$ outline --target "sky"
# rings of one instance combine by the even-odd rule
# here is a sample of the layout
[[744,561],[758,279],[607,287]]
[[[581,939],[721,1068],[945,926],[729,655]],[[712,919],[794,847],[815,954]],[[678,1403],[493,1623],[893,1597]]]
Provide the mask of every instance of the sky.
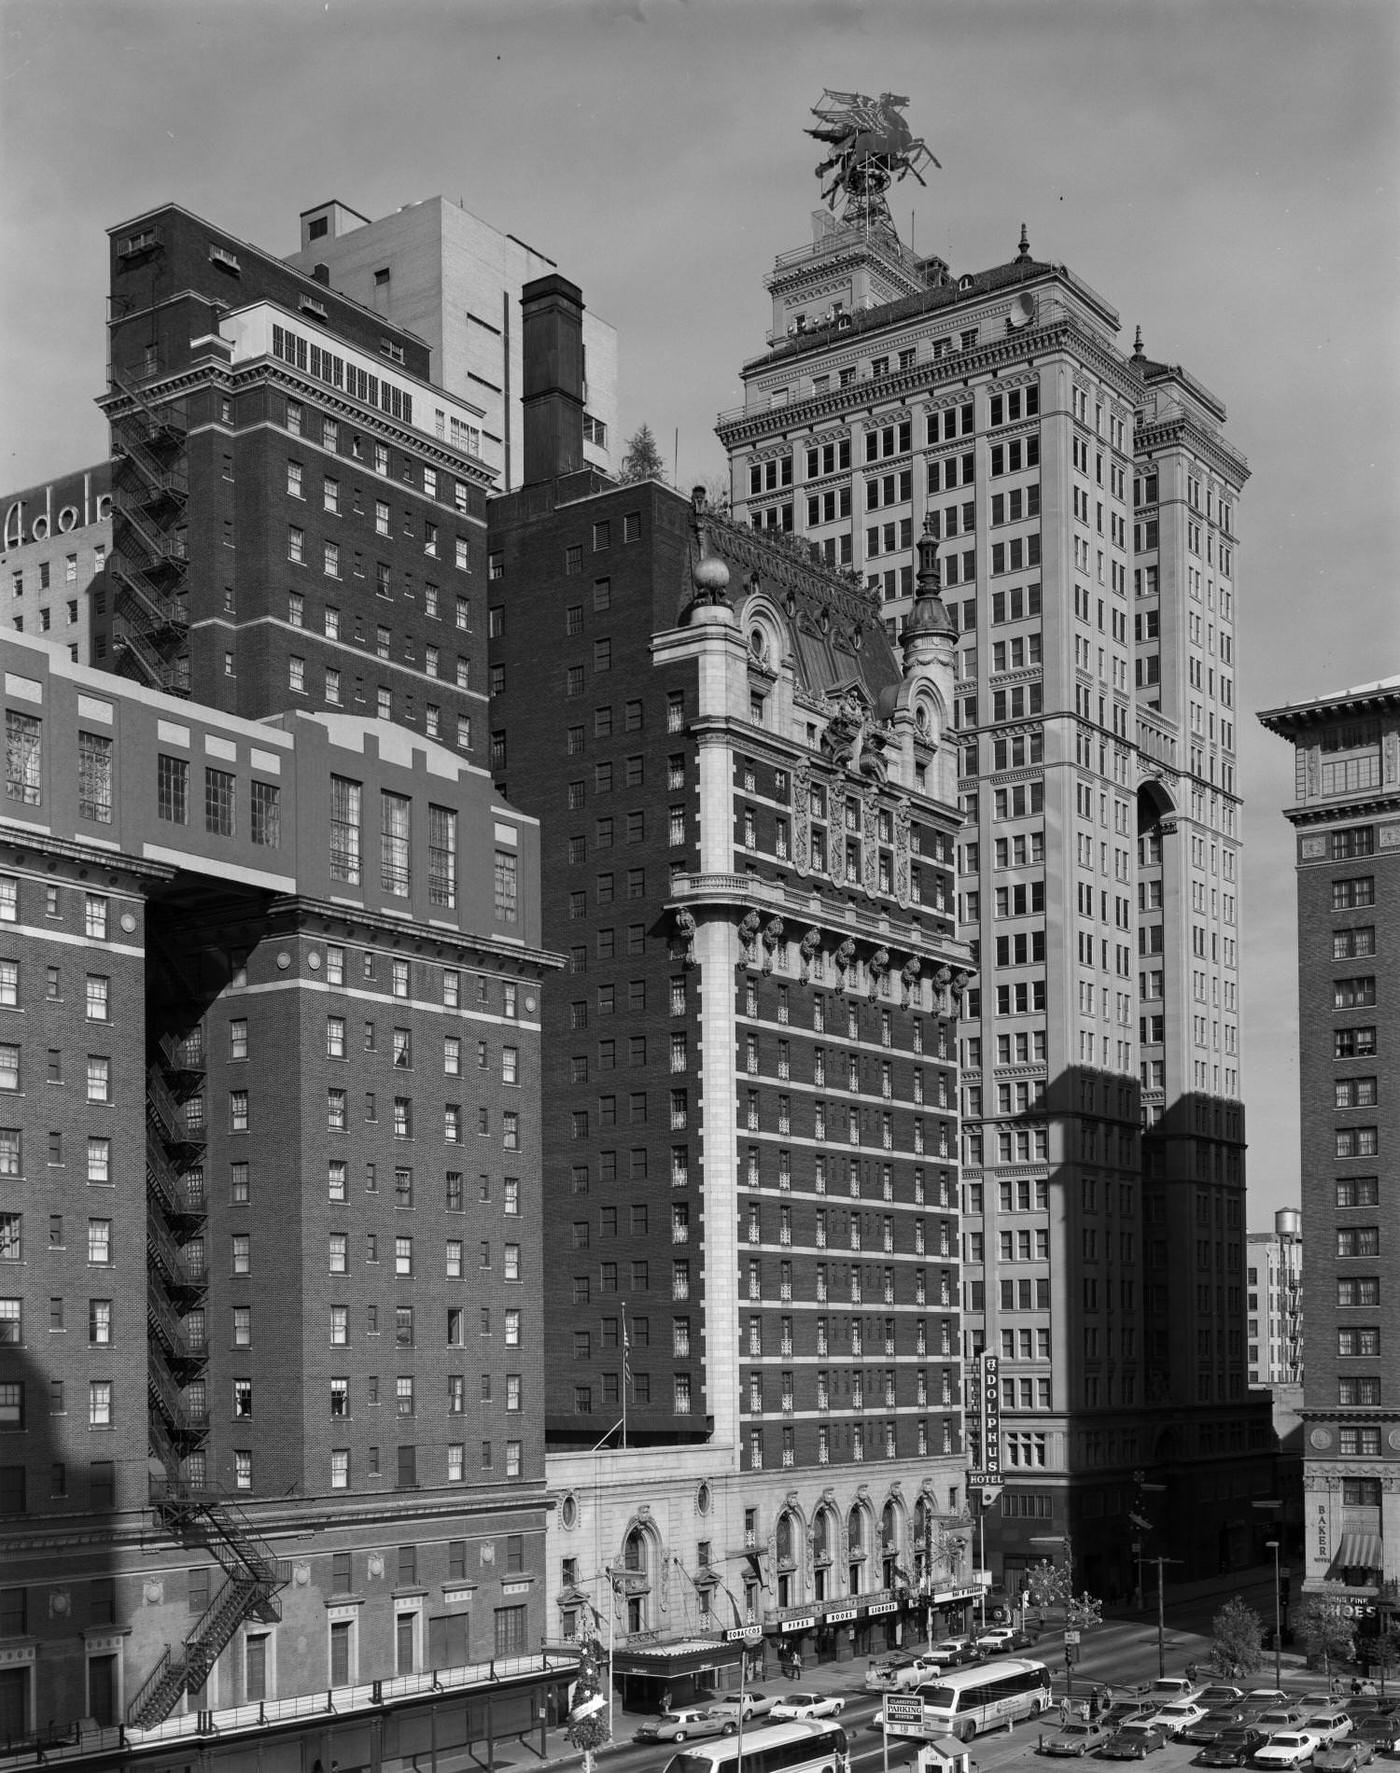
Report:
[[892,193],[901,235],[962,273],[1010,260],[1024,221],[1035,258],[1067,264],[1119,310],[1124,351],[1141,325],[1148,357],[1182,364],[1226,402],[1228,433],[1252,468],[1237,520],[1239,779],[1246,800],[1242,1004],[1251,1228],[1298,1198],[1297,1016],[1290,747],[1260,729],[1250,713],[1400,671],[1400,305],[1395,302],[1400,144],[1400,7],[1391,0],[217,0],[0,0],[0,487],[17,489],[104,458],[106,229],[168,200],[279,256],[298,248],[298,212],[335,196],[371,217],[440,193],[549,254],[619,334],[622,432],[650,423],[681,487],[723,476],[714,416],[743,402],[739,366],[763,351],[770,311],[762,280],[777,255],[809,240],[820,146],[802,134],[825,87],[909,95],[906,118],[943,165]]

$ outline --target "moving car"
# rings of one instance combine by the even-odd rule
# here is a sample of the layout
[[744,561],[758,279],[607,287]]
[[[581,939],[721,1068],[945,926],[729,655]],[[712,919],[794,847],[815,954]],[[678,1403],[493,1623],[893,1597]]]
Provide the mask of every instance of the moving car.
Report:
[[1051,1735],[1041,1735],[1037,1744],[1037,1753],[1059,1757],[1082,1757],[1101,1748],[1114,1734],[1112,1727],[1103,1722],[1069,1721]]
[[1225,1729],[1211,1742],[1207,1744],[1196,1758],[1196,1765],[1214,1767],[1241,1767],[1249,1764],[1255,1751],[1268,1741],[1267,1734],[1249,1723],[1233,1724]]
[[[767,1715],[776,1701],[777,1696],[754,1691],[745,1691],[742,1696],[742,1715],[744,1720]],[[738,1720],[741,1710],[741,1694],[736,1693],[714,1701],[707,1708],[711,1714]]]
[[1274,1733],[1267,1742],[1254,1752],[1254,1766],[1261,1768],[1296,1768],[1311,1762],[1314,1754],[1322,1745],[1317,1737],[1307,1730],[1293,1730]]
[[1169,1740],[1165,1732],[1148,1720],[1125,1723],[1118,1727],[1110,1739],[1097,1753],[1099,1758],[1128,1760],[1145,1758],[1149,1754],[1165,1746]]
[[1033,1647],[1035,1640],[1031,1633],[1009,1626],[1001,1626],[980,1633],[974,1640],[974,1646],[985,1654],[998,1656],[1015,1654],[1019,1650]]
[[662,1713],[645,1721],[635,1732],[634,1739],[639,1742],[656,1741],[683,1742],[689,1738],[733,1734],[737,1727],[736,1720],[728,1716],[719,1716],[706,1707],[686,1707]]
[[1148,1721],[1156,1725],[1174,1738],[1206,1716],[1206,1709],[1196,1700],[1182,1700],[1169,1703],[1159,1708]]
[[1326,1773],[1353,1773],[1370,1763],[1374,1755],[1373,1745],[1363,1738],[1352,1736],[1318,1750],[1313,1759],[1313,1767]]
[[811,1691],[788,1692],[773,1704],[768,1715],[774,1721],[792,1719],[803,1719],[839,1716],[844,1708],[845,1701],[842,1697]]

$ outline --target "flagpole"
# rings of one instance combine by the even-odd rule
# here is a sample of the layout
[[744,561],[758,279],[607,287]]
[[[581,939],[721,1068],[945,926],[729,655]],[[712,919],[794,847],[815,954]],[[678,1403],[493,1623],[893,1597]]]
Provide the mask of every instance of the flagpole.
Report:
[[623,1369],[622,1374],[622,1448],[625,1452],[627,1445],[627,1421],[628,1393],[630,1386],[630,1338],[627,1322],[627,1303],[622,1302]]

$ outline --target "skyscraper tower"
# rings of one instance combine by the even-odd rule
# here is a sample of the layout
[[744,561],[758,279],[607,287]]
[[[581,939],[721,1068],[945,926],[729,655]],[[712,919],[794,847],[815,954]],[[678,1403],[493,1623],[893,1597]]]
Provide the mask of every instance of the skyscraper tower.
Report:
[[979,957],[960,1046],[963,1069],[964,1353],[998,1356],[1004,1493],[987,1538],[1007,1579],[1045,1554],[1036,1542],[1072,1540],[1078,1581],[1127,1593],[1138,1551],[1126,1516],[1137,1472],[1171,1480],[1150,1547],[1201,1572],[1247,1554],[1249,1508],[1229,1472],[1254,1469],[1267,1486],[1268,1420],[1246,1416],[1243,1337],[1244,1174],[1236,961],[1238,828],[1232,703],[1235,512],[1246,465],[1223,435],[1224,407],[1187,372],[1117,351],[1115,310],[1068,267],[1033,259],[1025,230],[1011,261],[964,276],[908,250],[890,228],[843,227],[819,211],[811,246],[780,255],[767,281],[773,311],[766,351],[744,365],[745,405],[719,417],[735,512],[761,531],[802,536],[877,593],[892,628],[910,606],[909,542],[928,523],[940,539],[945,601],[959,628],[954,709],[960,747],[959,929]]

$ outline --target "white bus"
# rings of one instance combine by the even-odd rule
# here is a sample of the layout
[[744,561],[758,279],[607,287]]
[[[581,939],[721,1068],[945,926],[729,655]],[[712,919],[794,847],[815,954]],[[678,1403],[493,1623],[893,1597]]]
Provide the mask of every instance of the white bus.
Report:
[[932,1728],[965,1741],[984,1731],[1008,1727],[1022,1719],[1039,1717],[1051,1704],[1051,1674],[1043,1662],[1008,1657],[960,1670],[951,1670],[938,1679],[926,1682],[915,1690],[922,1703],[922,1722],[925,1729]]
[[737,1735],[690,1745],[667,1761],[664,1773],[741,1773],[777,1773],[849,1773],[848,1742],[843,1730],[827,1721],[809,1719],[745,1730],[742,1743],[742,1763]]

